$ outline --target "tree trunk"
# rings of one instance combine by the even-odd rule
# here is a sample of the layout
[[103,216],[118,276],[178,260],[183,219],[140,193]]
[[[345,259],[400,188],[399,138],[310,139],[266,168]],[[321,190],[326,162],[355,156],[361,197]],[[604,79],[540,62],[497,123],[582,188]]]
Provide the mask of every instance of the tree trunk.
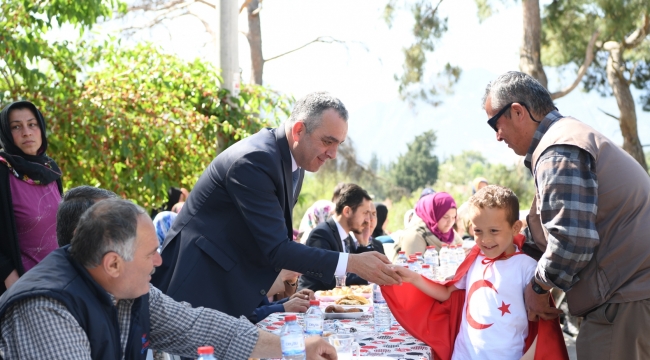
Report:
[[606,68],[606,71],[609,84],[613,91],[620,113],[619,122],[622,135],[624,140],[623,145],[623,149],[636,159],[647,172],[647,166],[643,150],[638,136],[637,121],[634,99],[631,93],[629,84],[624,75],[625,68],[623,56],[623,48],[622,44],[613,44],[609,41],[606,47],[609,51],[609,55]]
[[248,4],[247,8],[248,16],[248,29],[247,37],[250,47],[252,68],[251,79],[251,83],[259,85],[263,85],[263,72],[264,60],[262,52],[262,46],[261,29],[259,11],[255,11],[259,8],[259,0],[251,0]]
[[547,78],[541,62],[541,22],[539,0],[522,0],[523,20],[523,38],[522,45],[520,49],[520,62],[519,66],[521,71],[535,78],[547,89]]

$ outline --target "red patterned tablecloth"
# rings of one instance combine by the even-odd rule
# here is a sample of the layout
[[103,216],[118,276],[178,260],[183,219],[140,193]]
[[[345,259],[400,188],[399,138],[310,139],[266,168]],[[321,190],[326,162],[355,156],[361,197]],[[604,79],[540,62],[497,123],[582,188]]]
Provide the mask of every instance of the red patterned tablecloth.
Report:
[[[396,360],[432,360],[431,351],[430,347],[413,337],[397,324],[392,326],[390,330],[382,333],[375,333],[373,330],[373,322],[372,313],[357,319],[325,320],[325,329],[334,329],[338,332],[349,332],[356,335],[356,341],[360,344],[362,356],[383,356],[392,358]],[[265,319],[257,324],[260,328],[276,334],[279,334],[281,328],[284,323],[283,319],[286,313],[275,313],[270,315]],[[303,314],[297,314],[299,323],[303,324],[302,318]]]

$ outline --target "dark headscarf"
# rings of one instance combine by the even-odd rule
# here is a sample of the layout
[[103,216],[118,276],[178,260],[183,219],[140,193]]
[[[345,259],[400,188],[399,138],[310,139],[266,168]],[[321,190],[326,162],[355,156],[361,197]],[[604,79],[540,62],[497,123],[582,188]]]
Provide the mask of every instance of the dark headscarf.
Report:
[[387,218],[388,209],[385,205],[380,203],[376,203],[375,205],[377,214],[377,223],[375,228],[371,236],[376,239],[379,236],[385,235],[385,234],[382,228]]
[[[22,180],[28,182],[42,185],[46,185],[59,179],[62,174],[56,162],[45,154],[48,146],[46,135],[45,121],[41,113],[34,104],[28,101],[17,101],[5,107],[0,114],[0,156],[10,168],[10,173]],[[22,108],[29,109],[36,116],[41,132],[41,137],[42,143],[37,155],[30,155],[26,154],[14,143],[9,122],[9,111]]]

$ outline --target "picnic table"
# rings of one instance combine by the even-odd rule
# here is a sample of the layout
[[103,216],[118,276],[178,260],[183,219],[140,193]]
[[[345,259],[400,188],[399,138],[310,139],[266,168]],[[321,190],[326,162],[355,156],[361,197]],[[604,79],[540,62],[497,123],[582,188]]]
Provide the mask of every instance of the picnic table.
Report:
[[[356,341],[361,346],[361,356],[379,356],[386,357],[397,360],[433,360],[430,347],[416,339],[403,329],[398,323],[394,323],[388,332],[374,333],[372,312],[370,312],[356,319],[347,319],[325,320],[325,336],[328,332],[343,333],[350,333],[355,334]],[[273,313],[256,325],[260,328],[278,335],[284,323],[283,318],[289,313]],[[303,314],[296,314],[300,324],[303,325]]]

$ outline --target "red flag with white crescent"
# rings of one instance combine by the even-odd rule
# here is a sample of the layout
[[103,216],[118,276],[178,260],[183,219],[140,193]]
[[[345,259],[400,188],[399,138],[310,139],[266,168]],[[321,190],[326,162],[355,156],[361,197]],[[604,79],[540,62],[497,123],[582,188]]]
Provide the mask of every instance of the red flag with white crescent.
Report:
[[[461,323],[466,291],[460,290],[452,292],[450,298],[444,302],[440,302],[427,295],[408,282],[401,285],[381,286],[382,293],[390,309],[398,322],[412,335],[431,347],[435,360],[450,360]],[[537,335],[538,339],[534,360],[565,360],[569,359],[560,324],[559,319],[547,320],[541,319],[537,322],[529,322],[529,331],[525,343],[524,352],[528,350]],[[480,252],[479,246],[475,246],[460,266],[452,280],[437,283],[450,286],[462,279],[478,256]],[[470,294],[480,288],[485,287],[496,290],[488,280],[474,282],[469,290]],[[493,325],[478,323],[467,311],[467,319],[470,326],[479,329],[484,329]],[[521,250],[525,237],[521,235],[517,235],[513,241]],[[503,303],[499,309],[504,314],[509,311],[508,304]]]

